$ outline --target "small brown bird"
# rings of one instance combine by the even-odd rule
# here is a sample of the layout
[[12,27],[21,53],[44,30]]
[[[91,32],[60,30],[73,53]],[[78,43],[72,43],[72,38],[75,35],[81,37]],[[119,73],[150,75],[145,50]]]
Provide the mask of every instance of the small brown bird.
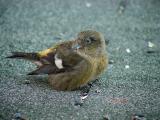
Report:
[[107,66],[108,62],[108,59],[106,51],[106,47],[104,37],[101,33],[95,31],[89,30],[81,32],[80,32],[75,40],[68,41],[62,42],[48,49],[35,53],[13,52],[11,56],[7,57],[8,58],[20,58],[32,61],[33,62],[37,65],[37,69],[36,70],[29,73],[28,75],[32,75],[47,74],[49,75],[49,82],[51,86],[53,86],[54,89],[59,90],[73,90],[84,85],[93,80],[101,73],[104,71]]

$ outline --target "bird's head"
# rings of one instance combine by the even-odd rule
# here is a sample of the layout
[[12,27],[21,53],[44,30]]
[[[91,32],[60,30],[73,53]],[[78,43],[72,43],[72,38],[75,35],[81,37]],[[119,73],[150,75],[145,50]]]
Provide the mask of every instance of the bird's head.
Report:
[[87,53],[85,54],[93,55],[97,55],[102,53],[105,52],[105,43],[104,36],[100,33],[95,31],[89,30],[85,31],[83,31],[78,34],[77,39],[77,44],[78,42],[77,46],[78,50]]

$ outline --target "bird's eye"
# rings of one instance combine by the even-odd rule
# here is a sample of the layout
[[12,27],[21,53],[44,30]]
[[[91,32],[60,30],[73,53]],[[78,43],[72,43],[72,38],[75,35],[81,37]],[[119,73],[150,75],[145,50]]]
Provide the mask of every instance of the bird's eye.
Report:
[[90,38],[87,38],[86,41],[87,44],[90,44],[92,42]]
[[94,41],[95,41],[94,37],[89,37],[86,39],[86,43],[89,44],[90,44]]
[[92,41],[95,41],[95,38],[94,37],[90,37],[88,38]]

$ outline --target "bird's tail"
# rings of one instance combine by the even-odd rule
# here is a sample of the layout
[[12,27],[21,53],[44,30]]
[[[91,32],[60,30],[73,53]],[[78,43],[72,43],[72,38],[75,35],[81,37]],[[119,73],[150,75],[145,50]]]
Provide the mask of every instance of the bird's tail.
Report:
[[24,59],[36,61],[40,60],[39,59],[39,57],[37,53],[32,53],[18,52],[12,52],[12,55],[5,58],[11,58]]

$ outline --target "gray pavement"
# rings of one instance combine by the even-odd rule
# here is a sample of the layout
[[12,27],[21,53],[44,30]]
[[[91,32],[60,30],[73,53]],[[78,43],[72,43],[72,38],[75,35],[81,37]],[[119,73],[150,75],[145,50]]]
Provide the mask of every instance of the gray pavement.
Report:
[[[0,83],[0,120],[8,120],[15,119],[15,116],[21,116],[27,120],[105,120],[107,115],[112,120],[131,120],[131,117],[136,113],[145,117],[142,119],[153,120],[160,120],[160,35],[160,0],[78,0],[0,0]],[[107,70],[100,76],[99,81],[95,82],[87,97],[84,101],[82,105],[75,105],[75,102],[80,99],[80,90],[68,92],[58,92],[49,87],[46,81],[47,77],[43,76],[34,77],[25,75],[36,67],[34,65],[26,61],[20,60],[10,60],[3,58],[9,55],[11,51],[27,51],[25,52],[38,51],[50,47],[61,39],[65,40],[72,39],[79,31],[90,29],[102,32],[106,38],[110,40],[109,46],[106,48],[108,52],[112,64],[109,65]]]

